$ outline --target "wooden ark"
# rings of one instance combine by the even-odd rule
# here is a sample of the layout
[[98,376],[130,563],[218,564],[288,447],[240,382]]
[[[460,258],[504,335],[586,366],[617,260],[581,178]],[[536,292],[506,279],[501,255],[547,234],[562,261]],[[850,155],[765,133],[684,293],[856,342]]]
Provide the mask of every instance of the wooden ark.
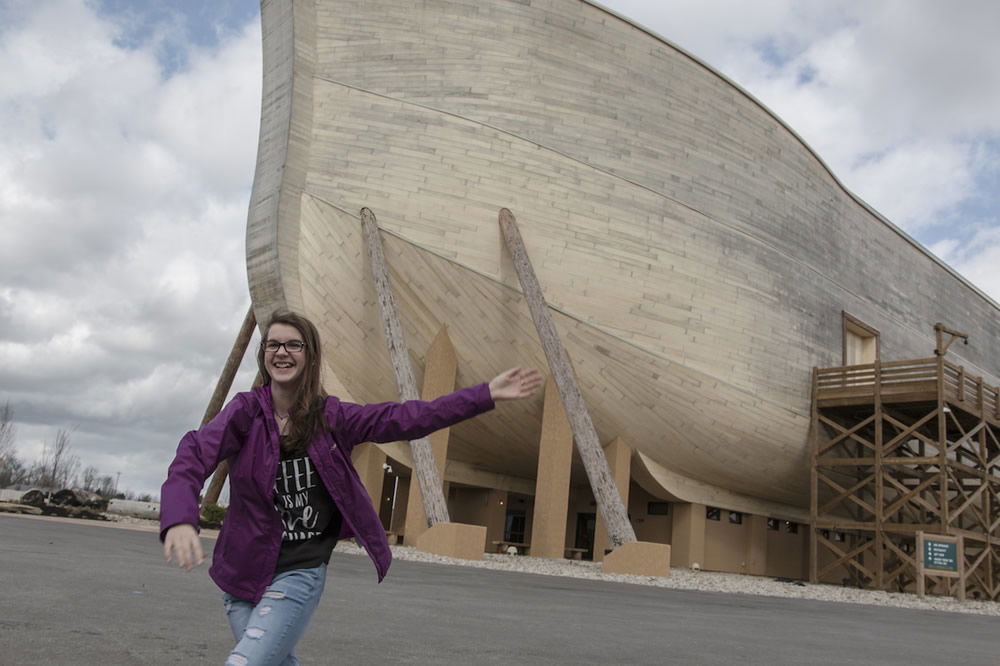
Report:
[[[811,369],[844,365],[845,315],[877,332],[882,360],[924,358],[934,349],[934,322],[944,322],[968,332],[970,343],[951,349],[953,362],[997,385],[998,306],[847,190],[799,136],[753,97],[688,53],[596,4],[582,0],[336,0],[263,1],[264,81],[260,142],[247,231],[247,260],[253,307],[260,322],[277,306],[300,310],[319,324],[325,345],[327,390],[360,402],[397,399],[358,217],[362,206],[374,210],[411,354],[418,374],[434,336],[446,325],[458,358],[458,386],[481,381],[512,364],[545,366],[545,360],[497,224],[500,208],[513,211],[602,442],[620,437],[634,449],[632,477],[654,496],[765,514],[808,515]],[[512,404],[452,430],[446,478],[488,486],[533,487],[543,401]],[[406,461],[402,447],[389,445],[389,454]]]

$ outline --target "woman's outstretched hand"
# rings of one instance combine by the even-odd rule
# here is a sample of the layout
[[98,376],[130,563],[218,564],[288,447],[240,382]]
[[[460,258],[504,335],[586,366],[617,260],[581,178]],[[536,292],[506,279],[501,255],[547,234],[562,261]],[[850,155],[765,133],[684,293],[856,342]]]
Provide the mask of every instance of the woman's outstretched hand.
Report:
[[168,563],[176,560],[178,566],[188,571],[201,564],[205,560],[198,534],[195,528],[189,524],[183,523],[172,526],[168,529],[164,538],[164,556]]
[[493,401],[519,399],[528,397],[534,394],[541,385],[543,380],[537,369],[524,370],[518,366],[504,372],[492,379],[488,384]]

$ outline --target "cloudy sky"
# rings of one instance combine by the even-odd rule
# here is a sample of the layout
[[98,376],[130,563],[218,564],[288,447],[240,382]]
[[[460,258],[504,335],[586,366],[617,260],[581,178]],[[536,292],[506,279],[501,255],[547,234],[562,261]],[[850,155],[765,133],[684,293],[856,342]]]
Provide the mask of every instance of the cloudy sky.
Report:
[[[244,230],[255,156],[260,103],[260,34],[258,0],[105,0],[0,0],[0,368],[0,404],[8,400],[16,413],[18,450],[30,462],[59,428],[73,428],[73,449],[84,464],[120,477],[120,488],[156,494],[180,435],[198,422],[249,303],[244,262]],[[1000,4],[992,0],[828,0],[808,3],[789,0],[606,0],[603,4],[639,22],[715,67],[773,110],[803,137],[849,188],[996,299],[1000,300],[1000,46],[993,33],[1000,22]],[[236,386],[244,389],[253,378],[252,363],[246,363]]]

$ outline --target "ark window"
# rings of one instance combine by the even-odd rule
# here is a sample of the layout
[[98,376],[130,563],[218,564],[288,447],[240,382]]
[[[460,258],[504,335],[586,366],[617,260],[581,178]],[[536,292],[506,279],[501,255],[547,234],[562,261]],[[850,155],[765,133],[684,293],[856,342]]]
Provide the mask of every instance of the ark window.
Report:
[[668,515],[669,509],[669,502],[661,501],[651,501],[647,503],[647,515]]
[[706,507],[706,518],[709,520],[720,521],[721,517],[721,509],[714,507]]

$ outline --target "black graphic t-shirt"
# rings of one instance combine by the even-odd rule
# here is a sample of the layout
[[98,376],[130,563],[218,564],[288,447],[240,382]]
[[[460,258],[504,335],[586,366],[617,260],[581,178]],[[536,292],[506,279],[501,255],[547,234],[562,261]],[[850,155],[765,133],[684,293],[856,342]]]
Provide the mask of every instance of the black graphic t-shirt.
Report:
[[313,568],[328,562],[341,528],[341,515],[322,483],[306,451],[283,452],[277,470],[275,482],[275,504],[281,518],[283,528],[282,543],[275,573],[304,568]]

